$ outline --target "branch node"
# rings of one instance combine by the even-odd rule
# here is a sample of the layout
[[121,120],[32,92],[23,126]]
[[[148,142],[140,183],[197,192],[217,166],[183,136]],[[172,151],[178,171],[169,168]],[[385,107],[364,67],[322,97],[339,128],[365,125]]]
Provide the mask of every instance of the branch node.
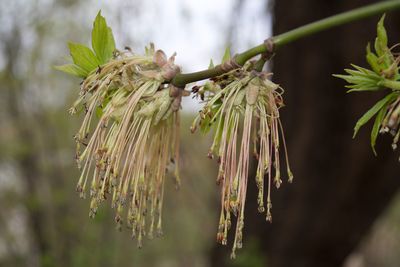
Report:
[[242,67],[241,65],[236,62],[236,58],[237,54],[230,59],[220,65],[220,67],[224,72],[228,72],[235,69]]
[[268,56],[269,57],[270,57],[274,54],[275,48],[275,42],[274,44],[273,38],[270,37],[270,38],[265,39],[264,42],[264,46],[266,47],[266,51],[263,55],[264,57],[264,54]]

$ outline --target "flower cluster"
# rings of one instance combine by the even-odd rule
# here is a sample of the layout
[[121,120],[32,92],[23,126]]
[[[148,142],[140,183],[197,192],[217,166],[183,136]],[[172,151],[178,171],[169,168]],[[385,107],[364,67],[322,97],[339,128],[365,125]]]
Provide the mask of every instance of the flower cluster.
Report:
[[[80,96],[71,109],[71,113],[76,113],[81,106],[85,113],[82,125],[75,137],[77,144],[77,162],[82,170],[76,190],[84,197],[86,192],[90,191],[91,202],[90,207],[90,218],[95,215],[100,203],[110,196],[112,200],[112,206],[116,211],[115,220],[120,230],[122,225],[124,213],[126,207],[126,225],[132,229],[132,236],[138,238],[138,246],[142,246],[142,237],[147,234],[151,239],[155,233],[161,235],[161,219],[166,169],[171,162],[175,163],[176,184],[179,185],[178,161],[179,155],[179,113],[181,98],[185,91],[166,83],[181,70],[174,63],[174,56],[168,59],[162,50],[156,50],[152,44],[143,56],[134,54],[128,50],[114,53],[114,58],[88,75],[81,85]],[[96,125],[92,127],[95,114],[99,117]],[[85,147],[81,153],[81,146]]]
[[[81,44],[69,43],[72,64],[57,66],[58,70],[83,78],[79,97],[70,110],[71,114],[84,112],[83,122],[78,132],[74,137],[77,145],[76,160],[81,172],[76,189],[83,199],[89,191],[91,200],[89,216],[94,218],[100,204],[110,197],[117,227],[121,231],[124,221],[141,248],[144,235],[150,237],[162,235],[162,212],[165,177],[172,164],[175,168],[174,172],[176,187],[180,185],[178,166],[179,160],[179,113],[182,98],[190,93],[173,85],[171,81],[181,70],[174,62],[175,54],[168,59],[163,50],[155,50],[153,43],[146,49],[144,55],[134,54],[128,46],[124,51],[116,50],[112,31],[99,11],[93,24],[91,48]],[[266,211],[266,220],[272,221],[271,187],[273,182],[278,189],[282,183],[280,151],[281,141],[284,147],[288,181],[292,182],[293,176],[290,170],[279,110],[283,105],[282,88],[269,80],[270,74],[254,70],[266,63],[263,56],[256,66],[252,61],[241,67],[231,56],[228,47],[219,68],[226,74],[213,78],[201,87],[195,86],[192,91],[206,103],[193,123],[192,132],[199,126],[204,133],[214,128],[214,139],[208,157],[218,156],[219,168],[217,182],[221,187],[221,212],[217,237],[218,243],[227,244],[228,231],[231,227],[233,215],[237,218],[232,258],[237,248],[242,248],[244,216],[251,150],[258,162],[255,181],[258,188],[258,210],[262,213]]]
[[[258,212],[265,212],[264,197],[264,187],[267,187],[266,208],[266,219],[272,222],[271,210],[272,206],[271,199],[271,185],[272,181],[278,189],[282,183],[281,176],[280,148],[282,139],[286,158],[286,163],[289,182],[293,179],[289,166],[279,113],[279,109],[283,106],[282,95],[282,90],[279,86],[268,79],[269,73],[248,71],[247,66],[242,69],[238,69],[213,79],[200,88],[196,87],[195,91],[205,100],[206,104],[195,120],[192,126],[192,132],[199,126],[204,133],[214,128],[214,139],[208,155],[211,158],[217,155],[219,166],[217,182],[221,187],[221,211],[217,236],[217,241],[223,244],[227,244],[227,234],[232,225],[232,215],[237,217],[234,243],[231,256],[235,258],[235,250],[242,247],[242,235],[244,224],[244,215],[251,149],[252,144],[253,154],[258,161],[257,171],[255,179],[258,189]],[[264,176],[268,177],[265,184]]]

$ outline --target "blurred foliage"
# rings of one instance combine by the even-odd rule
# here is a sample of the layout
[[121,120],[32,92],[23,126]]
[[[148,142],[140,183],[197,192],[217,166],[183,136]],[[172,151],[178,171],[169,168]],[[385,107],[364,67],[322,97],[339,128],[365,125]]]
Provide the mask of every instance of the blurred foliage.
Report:
[[398,267],[400,260],[400,255],[398,251],[400,247],[400,195],[397,196],[392,202],[392,203],[380,218],[375,223],[370,234],[363,239],[359,246],[348,258],[344,267],[367,267],[371,266]]
[[[78,128],[79,118],[69,116],[67,110],[78,93],[79,79],[73,79],[53,70],[51,66],[62,63],[61,55],[66,54],[65,40],[86,40],[91,27],[88,9],[94,14],[98,8],[92,6],[94,1],[62,0],[55,1],[43,0],[27,1],[18,0],[14,1],[0,1],[0,201],[0,266],[58,266],[86,266],[208,266],[210,252],[215,243],[218,206],[217,194],[218,188],[215,184],[216,163],[206,159],[210,140],[199,134],[190,134],[189,128],[192,115],[188,114],[182,119],[182,165],[182,186],[180,192],[174,189],[172,177],[168,177],[164,219],[164,237],[145,242],[141,250],[136,249],[136,242],[131,241],[129,231],[116,232],[109,205],[103,206],[94,220],[88,219],[89,200],[80,200],[75,191],[78,173],[73,157],[75,145],[72,137]],[[400,199],[396,203],[380,225],[385,225],[375,231],[387,231],[385,235],[380,235],[379,241],[369,240],[359,253],[371,255],[367,260],[373,264],[364,266],[397,266],[399,241],[392,238],[400,235],[399,222]],[[231,261],[232,266],[265,266],[260,239],[249,239],[235,261]],[[116,18],[119,13],[106,15]],[[138,10],[129,9],[133,14]]]
[[[117,232],[109,205],[101,209],[94,220],[88,219],[89,200],[80,200],[74,189],[78,178],[78,172],[73,158],[75,145],[72,137],[78,127],[79,117],[69,117],[67,110],[78,93],[79,80],[68,78],[50,67],[61,61],[61,55],[65,54],[65,39],[78,39],[80,32],[89,32],[91,24],[82,23],[87,3],[75,1],[63,1],[51,2],[39,1],[28,4],[24,1],[16,1],[6,5],[3,1],[0,5],[0,18],[7,22],[1,27],[0,94],[1,109],[0,118],[0,198],[3,208],[0,213],[0,266],[190,266],[207,266],[207,254],[213,244],[216,221],[216,210],[211,208],[217,202],[215,181],[214,163],[206,159],[208,139],[189,132],[190,116],[184,116],[182,120],[182,190],[175,190],[172,176],[168,177],[164,219],[164,237],[145,242],[143,249],[137,250],[135,242],[131,240],[129,231]],[[189,145],[195,141],[196,146],[191,146],[189,151]],[[25,16],[19,19],[17,12]],[[60,24],[60,13],[64,19]]]

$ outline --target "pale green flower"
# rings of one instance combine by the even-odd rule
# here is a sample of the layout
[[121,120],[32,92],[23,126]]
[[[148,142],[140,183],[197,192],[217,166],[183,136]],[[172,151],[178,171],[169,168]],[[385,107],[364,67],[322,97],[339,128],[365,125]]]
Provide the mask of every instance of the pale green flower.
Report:
[[[120,52],[114,58],[96,71],[91,73],[82,83],[80,96],[72,109],[73,114],[82,105],[86,111],[81,128],[76,136],[77,146],[77,161],[83,170],[77,186],[77,190],[83,198],[90,187],[91,200],[90,209],[90,218],[95,215],[99,205],[107,196],[111,196],[112,207],[116,210],[115,222],[120,230],[126,215],[126,225],[132,229],[132,236],[136,237],[141,248],[143,236],[147,234],[152,239],[155,230],[157,235],[161,235],[161,221],[165,176],[166,170],[171,161],[175,162],[175,174],[177,187],[180,183],[178,170],[179,154],[179,116],[180,102],[184,91],[166,83],[180,70],[174,63],[174,56],[168,60],[162,50],[154,51],[154,46],[149,46],[144,56],[134,55],[130,51]],[[86,145],[83,152],[79,152],[82,144]],[[94,119],[96,113],[99,120]],[[91,126],[95,121],[97,125]]]
[[269,73],[249,72],[245,70],[236,70],[216,78],[211,82],[207,83],[201,88],[196,89],[205,99],[206,104],[193,123],[192,130],[196,129],[198,124],[203,132],[208,132],[210,128],[214,128],[214,139],[209,152],[210,159],[214,155],[218,156],[219,169],[217,182],[221,187],[221,211],[217,237],[217,241],[223,244],[227,244],[227,233],[232,224],[232,214],[237,217],[235,236],[233,246],[232,257],[235,257],[235,250],[242,247],[242,235],[244,224],[244,212],[247,188],[251,145],[253,146],[253,154],[258,160],[256,182],[259,190],[258,197],[259,212],[264,212],[264,175],[267,179],[267,206],[266,217],[268,221],[272,220],[271,211],[272,207],[270,193],[272,181],[278,189],[281,184],[280,163],[280,156],[279,152],[281,135],[285,152],[287,170],[289,182],[293,179],[289,166],[279,113],[279,108],[283,106],[282,91],[278,85],[268,80]]

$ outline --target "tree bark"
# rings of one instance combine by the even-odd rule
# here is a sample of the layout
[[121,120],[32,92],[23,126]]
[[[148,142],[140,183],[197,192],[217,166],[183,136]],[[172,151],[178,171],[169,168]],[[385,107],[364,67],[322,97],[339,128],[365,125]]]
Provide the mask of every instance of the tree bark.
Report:
[[[258,257],[265,257],[265,261],[269,267],[287,267],[340,266],[368,232],[375,219],[382,213],[400,186],[398,153],[392,151],[390,146],[391,136],[380,136],[378,140],[378,157],[374,157],[369,144],[371,123],[362,128],[356,139],[352,139],[353,127],[360,116],[382,97],[382,93],[354,93],[346,95],[343,81],[331,76],[335,73],[340,73],[352,63],[365,66],[365,49],[367,42],[373,41],[376,35],[376,23],[380,17],[374,17],[322,33],[300,40],[281,49],[273,60],[274,81],[285,89],[284,99],[287,106],[281,110],[281,114],[286,135],[291,166],[295,176],[294,184],[285,184],[273,193],[273,224],[266,223],[264,215],[257,214],[256,199],[256,188],[254,182],[249,183],[249,191],[246,212],[244,249],[248,240],[258,240],[259,248]],[[317,0],[275,0],[274,11],[275,16],[274,33],[281,33],[307,23],[372,2],[363,0],[343,1],[327,0],[323,1]],[[390,44],[396,44],[400,23],[398,13],[389,13],[386,20]],[[228,266],[227,251],[216,246],[212,253],[212,266]]]

